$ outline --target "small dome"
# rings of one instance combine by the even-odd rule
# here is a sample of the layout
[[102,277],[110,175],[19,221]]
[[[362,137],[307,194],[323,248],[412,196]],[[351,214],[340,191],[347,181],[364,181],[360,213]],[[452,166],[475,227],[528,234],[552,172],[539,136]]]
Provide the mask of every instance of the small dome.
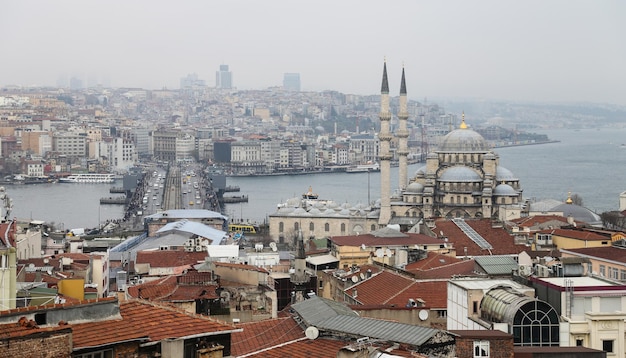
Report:
[[333,215],[335,214],[335,210],[334,210],[330,208],[326,209],[323,213],[323,215],[330,216],[328,215]]
[[307,214],[306,210],[302,208],[298,208],[293,211],[293,212],[288,215],[293,216],[303,216]]
[[499,181],[504,181],[517,180],[519,179],[515,177],[511,171],[499,165],[496,169],[496,181],[501,182]]
[[310,214],[314,216],[318,216],[322,213],[321,212],[318,208],[313,207],[315,208],[313,208],[309,210],[309,214]]
[[518,194],[515,189],[511,186],[507,184],[499,184],[494,188],[493,195],[498,196],[517,196]]
[[419,168],[418,168],[414,175],[417,176],[422,176],[422,177],[426,174],[427,166],[423,166]]
[[448,169],[444,171],[441,175],[438,180],[446,182],[470,182],[481,181],[481,178],[479,174],[473,170],[467,167],[461,166],[456,166]]
[[446,135],[442,140],[438,147],[437,152],[486,152],[490,149],[488,144],[480,134],[470,129],[462,128],[454,130]]
[[424,186],[421,184],[417,182],[413,182],[407,186],[406,191],[408,193],[422,193],[424,189]]

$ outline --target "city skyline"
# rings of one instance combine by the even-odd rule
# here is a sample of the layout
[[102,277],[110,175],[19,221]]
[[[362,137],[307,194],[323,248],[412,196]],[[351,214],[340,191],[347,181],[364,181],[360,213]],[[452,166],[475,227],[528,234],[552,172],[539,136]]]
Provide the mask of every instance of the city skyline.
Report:
[[626,72],[622,69],[626,60],[626,4],[616,0],[599,2],[571,1],[552,1],[500,2],[493,0],[470,3],[459,1],[400,1],[387,4],[373,1],[294,3],[282,0],[269,2],[237,1],[219,3],[192,1],[174,5],[169,2],[84,2],[71,0],[53,2],[11,1],[4,5],[0,20],[0,31],[5,34],[3,60],[0,69],[0,86],[55,85],[60,78],[80,77],[87,84],[95,82],[116,87],[138,87],[150,89],[180,88],[180,78],[194,72],[211,87],[215,86],[215,72],[225,63],[236,78],[235,87],[244,90],[281,86],[284,73],[300,73],[303,91],[336,90],[347,94],[376,95],[382,62],[387,61],[391,95],[397,95],[401,71],[404,65],[410,99],[441,98],[496,99],[517,101],[576,102],[580,101],[626,105]]

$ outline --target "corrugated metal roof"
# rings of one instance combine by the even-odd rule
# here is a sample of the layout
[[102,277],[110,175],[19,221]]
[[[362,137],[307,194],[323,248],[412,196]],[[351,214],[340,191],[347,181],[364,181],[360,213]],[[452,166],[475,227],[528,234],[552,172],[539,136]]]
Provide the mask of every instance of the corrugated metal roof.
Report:
[[498,255],[496,256],[478,256],[474,257],[475,262],[488,274],[493,275],[504,275],[511,274],[513,270],[517,270],[519,266],[513,257],[505,255]]
[[302,302],[297,303],[291,306],[308,325],[314,326],[320,330],[339,332],[357,336],[362,336],[419,346],[427,341],[440,331],[432,328],[361,317],[351,310],[345,305],[340,303],[315,296]]

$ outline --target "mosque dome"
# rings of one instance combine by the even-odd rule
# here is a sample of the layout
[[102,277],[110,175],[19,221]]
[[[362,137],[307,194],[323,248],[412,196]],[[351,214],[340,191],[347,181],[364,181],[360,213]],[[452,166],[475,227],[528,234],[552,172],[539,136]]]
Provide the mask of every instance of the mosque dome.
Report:
[[482,136],[478,133],[468,128],[463,121],[459,129],[454,130],[446,135],[442,140],[438,147],[437,152],[450,152],[454,153],[475,152],[486,152],[490,150],[489,146]]
[[494,188],[493,195],[498,196],[517,196],[518,194],[516,190],[511,186],[507,184],[499,184]]
[[483,180],[478,173],[471,169],[467,167],[463,166],[456,166],[445,170],[441,175],[438,180],[445,182],[475,182]]
[[574,204],[570,204],[564,203],[553,208],[553,211],[563,212],[563,216],[567,217],[571,217],[575,220],[587,223],[591,225],[601,224],[602,222],[601,217],[592,211],[584,207]]
[[518,180],[511,171],[499,165],[496,169],[496,181],[500,182],[501,181]]
[[417,182],[413,182],[407,186],[406,191],[408,193],[422,193],[424,189],[424,186],[421,184]]

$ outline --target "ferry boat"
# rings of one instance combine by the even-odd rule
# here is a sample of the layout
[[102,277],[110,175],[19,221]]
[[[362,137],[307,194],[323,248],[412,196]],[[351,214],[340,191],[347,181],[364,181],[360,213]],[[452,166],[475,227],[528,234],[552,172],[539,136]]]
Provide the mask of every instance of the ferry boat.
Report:
[[378,163],[373,163],[375,164],[368,164],[352,166],[348,167],[346,170],[347,173],[353,173],[374,172],[378,172],[380,171],[380,167]]
[[95,183],[99,184],[104,183],[113,183],[115,179],[115,174],[95,174],[89,173],[87,174],[74,174],[64,178],[60,178],[58,182],[65,183]]

